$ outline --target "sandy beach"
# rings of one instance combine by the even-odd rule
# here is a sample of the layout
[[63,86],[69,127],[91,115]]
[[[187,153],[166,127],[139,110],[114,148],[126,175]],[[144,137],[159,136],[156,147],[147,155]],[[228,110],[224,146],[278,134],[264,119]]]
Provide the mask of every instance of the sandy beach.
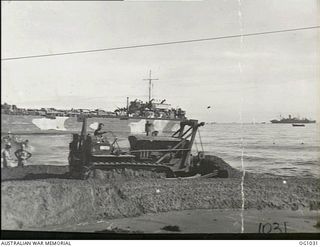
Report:
[[[48,226],[44,228],[35,228],[29,229],[36,231],[52,231],[75,232],[91,232],[108,233],[112,232],[125,233],[219,233],[241,233],[242,220],[241,219],[241,210],[233,209],[226,209],[222,210],[216,209],[197,209],[193,210],[173,211],[154,214],[148,214],[136,217],[112,219],[108,219],[93,221],[84,221],[79,223]],[[295,211],[289,210],[275,210],[269,209],[265,210],[247,209],[243,211],[244,229],[243,233],[320,233],[320,228],[315,226],[320,215],[320,211],[300,210]]]
[[[241,208],[242,204],[240,178],[175,180],[139,178],[132,180],[119,180],[111,182],[101,181],[96,179],[82,180],[53,179],[47,179],[16,181],[4,181],[1,186],[2,200],[1,223],[4,230],[33,230],[38,229],[52,231],[102,231],[108,229],[129,229],[129,231],[150,232],[162,232],[161,228],[168,225],[178,226],[181,232],[228,232],[237,233],[241,231]],[[319,230],[314,227],[319,217],[320,194],[319,179],[311,178],[301,178],[251,175],[246,177],[244,184],[244,231],[257,233],[259,229],[259,223],[273,225],[272,231],[280,231],[280,224],[284,232],[284,222],[287,222],[286,228],[287,232],[314,232]],[[265,226],[266,232],[270,226]]]

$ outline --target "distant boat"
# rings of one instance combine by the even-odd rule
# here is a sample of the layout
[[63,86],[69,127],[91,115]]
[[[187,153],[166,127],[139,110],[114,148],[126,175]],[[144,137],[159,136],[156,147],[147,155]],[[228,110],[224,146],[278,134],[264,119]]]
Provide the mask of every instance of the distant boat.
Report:
[[295,123],[297,124],[292,124],[293,127],[305,127],[305,125],[303,124],[299,124]]
[[276,124],[301,124],[316,123],[316,121],[314,120],[310,120],[306,118],[300,119],[301,118],[292,117],[290,114],[288,118],[282,118],[279,120],[272,120],[269,122]]

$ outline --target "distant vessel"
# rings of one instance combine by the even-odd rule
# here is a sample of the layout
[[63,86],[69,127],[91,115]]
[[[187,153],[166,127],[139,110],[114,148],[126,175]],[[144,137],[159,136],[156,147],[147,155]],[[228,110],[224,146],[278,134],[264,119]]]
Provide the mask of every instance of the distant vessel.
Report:
[[290,115],[289,114],[288,118],[281,118],[280,120],[276,120],[276,119],[270,121],[271,123],[282,124],[301,124],[316,123],[316,121],[314,120],[310,120],[306,118],[301,119],[299,118],[293,117]]
[[175,132],[180,127],[180,122],[186,120],[186,112],[180,108],[174,108],[164,100],[156,100],[151,98],[152,79],[150,70],[150,77],[146,79],[149,83],[149,99],[145,102],[137,99],[130,102],[127,96],[127,107],[118,108],[112,112],[98,109],[94,110],[84,109],[61,110],[53,108],[29,109],[19,108],[15,105],[1,104],[1,133],[24,134],[57,134],[76,133],[81,126],[82,115],[88,117],[88,131],[94,131],[97,127],[99,123],[103,123],[112,132],[145,133],[145,126],[147,122],[152,124],[154,131],[168,133]]
[[292,124],[293,127],[305,127],[305,124]]

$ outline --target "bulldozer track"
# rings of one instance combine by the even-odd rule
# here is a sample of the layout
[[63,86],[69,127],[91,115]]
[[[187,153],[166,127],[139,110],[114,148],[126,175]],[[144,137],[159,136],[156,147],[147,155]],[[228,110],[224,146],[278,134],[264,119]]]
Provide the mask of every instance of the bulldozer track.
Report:
[[127,169],[132,170],[146,170],[159,173],[166,173],[167,178],[168,177],[175,177],[174,173],[169,167],[165,165],[161,165],[153,163],[137,162],[94,162],[89,165],[85,166],[87,175],[93,171],[94,170],[112,171],[113,170],[123,170]]

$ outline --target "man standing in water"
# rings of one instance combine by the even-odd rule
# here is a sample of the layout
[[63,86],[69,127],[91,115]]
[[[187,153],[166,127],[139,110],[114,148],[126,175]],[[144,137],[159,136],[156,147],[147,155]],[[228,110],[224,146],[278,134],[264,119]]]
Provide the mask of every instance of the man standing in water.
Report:
[[1,141],[2,142],[7,143],[11,143],[13,141],[13,137],[10,130],[9,130],[7,134],[7,136],[4,136]]
[[15,153],[16,158],[17,156],[18,162],[18,167],[22,167],[26,165],[27,164],[27,160],[32,156],[32,154],[26,150],[26,146],[23,142],[21,145],[21,149],[18,149]]
[[3,168],[7,168],[12,166],[11,163],[12,159],[11,154],[11,144],[9,143],[5,145],[5,149],[2,151],[1,155],[3,158]]

